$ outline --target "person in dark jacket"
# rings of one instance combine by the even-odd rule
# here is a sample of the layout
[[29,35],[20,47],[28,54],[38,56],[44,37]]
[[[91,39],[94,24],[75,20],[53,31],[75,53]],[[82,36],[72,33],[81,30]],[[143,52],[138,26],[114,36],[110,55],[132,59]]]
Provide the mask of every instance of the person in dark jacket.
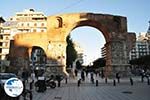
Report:
[[85,78],[84,71],[81,72],[81,77],[82,81],[85,81]]
[[120,75],[118,71],[116,74],[116,78],[118,81],[119,84],[120,82]]

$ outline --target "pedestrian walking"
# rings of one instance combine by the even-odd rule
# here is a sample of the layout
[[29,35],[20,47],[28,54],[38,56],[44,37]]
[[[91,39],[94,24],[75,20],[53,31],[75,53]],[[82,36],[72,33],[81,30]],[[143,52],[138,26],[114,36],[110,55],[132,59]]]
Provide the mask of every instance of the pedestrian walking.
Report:
[[24,70],[22,73],[22,79],[26,82],[27,81],[28,83],[28,78],[29,74],[27,70]]
[[94,72],[93,71],[89,74],[91,74],[91,81],[94,85]]
[[85,81],[85,77],[83,69],[81,72],[81,77],[82,81]]
[[77,69],[75,69],[74,73],[75,71],[75,75],[77,78],[78,73]]
[[88,70],[86,70],[85,73],[86,73],[86,77],[88,77]]
[[102,68],[101,73],[101,77],[103,80],[104,76],[104,70]]
[[118,82],[119,84],[120,82],[120,75],[118,71],[116,74],[116,78]]

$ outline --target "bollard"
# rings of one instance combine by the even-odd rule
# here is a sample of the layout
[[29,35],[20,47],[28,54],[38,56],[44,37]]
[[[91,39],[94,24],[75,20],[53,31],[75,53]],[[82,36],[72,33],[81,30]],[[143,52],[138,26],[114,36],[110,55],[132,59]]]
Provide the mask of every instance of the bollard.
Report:
[[66,85],[68,82],[66,77],[65,80]]
[[107,78],[105,78],[105,83],[108,83]]
[[96,80],[96,86],[98,86],[98,80]]
[[133,80],[130,76],[130,84],[133,85]]
[[34,81],[30,82],[30,90],[34,89],[33,88],[33,82]]
[[78,82],[78,87],[79,87],[81,83],[81,79],[79,79]]
[[32,90],[30,93],[30,100],[32,100]]
[[142,84],[144,81],[144,76],[142,74],[141,79]]
[[147,84],[150,85],[150,81],[148,76],[147,79]]
[[24,90],[23,96],[23,100],[26,100],[26,95]]
[[58,82],[58,87],[60,87],[61,83],[60,79]]
[[116,80],[114,78],[113,82],[113,86],[116,86]]

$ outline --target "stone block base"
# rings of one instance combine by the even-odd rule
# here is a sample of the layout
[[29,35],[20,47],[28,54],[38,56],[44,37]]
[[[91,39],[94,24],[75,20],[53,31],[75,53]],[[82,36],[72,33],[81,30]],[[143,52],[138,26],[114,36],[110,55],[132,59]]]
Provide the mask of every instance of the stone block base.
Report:
[[48,76],[55,75],[59,75],[68,76],[68,73],[66,71],[66,67],[64,66],[47,66],[46,69],[45,75]]
[[131,76],[130,69],[130,65],[128,64],[126,65],[118,65],[106,66],[105,69],[105,77],[114,78],[116,77],[116,73],[120,72],[119,73],[119,75],[122,77],[127,77]]

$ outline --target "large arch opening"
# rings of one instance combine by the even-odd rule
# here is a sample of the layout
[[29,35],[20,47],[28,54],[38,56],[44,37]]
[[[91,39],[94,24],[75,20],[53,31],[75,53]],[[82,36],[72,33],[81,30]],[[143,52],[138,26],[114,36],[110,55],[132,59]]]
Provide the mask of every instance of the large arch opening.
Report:
[[[102,54],[101,50],[110,39],[108,38],[110,37],[107,31],[101,24],[94,21],[88,20],[87,21],[83,21],[76,23],[68,35],[69,36],[71,36],[71,38],[74,43],[77,53],[77,57],[71,65],[73,66],[71,66],[74,72],[74,70],[75,70],[77,66],[80,66],[76,64],[78,63],[79,62],[81,63],[79,64],[85,67],[94,65],[93,64],[93,62],[101,58],[105,58],[104,57],[104,56],[102,57]],[[77,50],[78,48],[79,50],[79,51]]]
[[[101,48],[104,47],[105,49],[105,54],[103,58],[106,60],[106,66],[108,66],[109,65],[110,57],[111,59],[110,55],[111,57],[110,53],[107,52],[110,52],[110,47],[109,49],[107,43],[109,43],[111,38],[110,39],[111,35],[109,32],[110,30],[107,29],[107,27],[103,27],[106,25],[101,25],[101,23],[93,20],[86,20],[82,21],[82,20],[78,22],[73,24],[72,27],[68,33],[68,37],[71,33],[71,32],[79,28],[84,27],[92,28],[92,29],[97,31],[96,33],[100,35],[103,40],[101,41],[103,41],[102,46],[99,46],[99,54],[98,52],[97,57],[93,56],[91,52],[91,55],[94,57],[88,57],[89,55],[87,57],[86,59],[86,56],[85,57],[83,53],[84,61],[84,65],[85,63],[85,61],[88,65],[92,66],[90,65],[93,65],[94,60],[95,60],[101,57]],[[78,63],[76,62],[80,60],[75,60],[72,64],[72,68],[74,72],[76,66],[79,66],[76,64]],[[109,67],[109,69],[104,68],[105,72],[105,76],[107,76],[106,70],[109,72],[108,70],[112,70]],[[91,44],[92,43],[88,43],[87,45]],[[82,64],[82,60],[80,63],[81,63],[80,65]],[[77,37],[80,38],[80,37],[81,36]],[[80,34],[82,34],[81,32]],[[87,36],[86,34],[85,36]],[[95,53],[94,55],[96,55]],[[88,58],[89,58],[88,60],[87,58]],[[99,39],[100,41],[100,38]]]
[[79,21],[79,22],[74,24],[72,29],[70,30],[72,31],[77,28],[80,27],[85,27],[85,26],[94,28],[98,30],[103,36],[106,42],[106,43],[110,41],[111,34],[110,34],[108,29],[103,25],[100,24],[102,23],[92,20],[87,20],[83,21]]
[[72,39],[75,44],[75,47],[78,53],[78,57],[81,57],[83,59],[83,63],[82,64],[87,66],[88,65],[92,64],[93,61],[97,59],[102,57],[101,52],[102,54],[101,49],[103,46],[104,48],[104,45],[106,42],[104,37],[102,33],[97,29],[93,27],[89,26],[80,26],[82,27],[78,27],[72,30],[70,34]]

